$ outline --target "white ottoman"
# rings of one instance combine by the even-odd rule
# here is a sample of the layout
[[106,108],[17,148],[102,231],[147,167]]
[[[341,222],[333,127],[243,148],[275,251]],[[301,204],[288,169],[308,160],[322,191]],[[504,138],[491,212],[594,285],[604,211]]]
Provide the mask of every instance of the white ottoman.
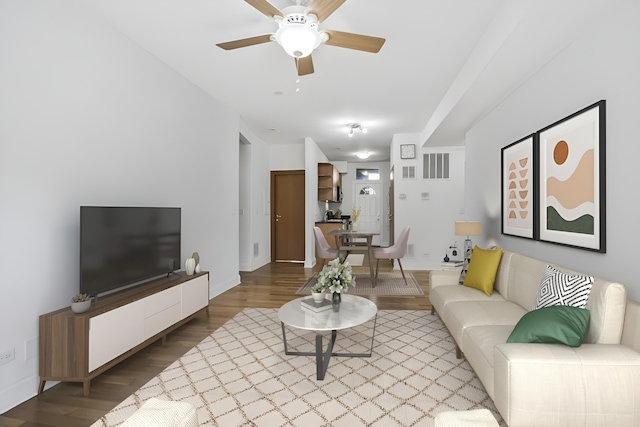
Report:
[[491,413],[488,409],[476,409],[478,410],[458,411],[447,411],[438,413],[435,418],[435,427],[462,427],[466,426],[473,427],[499,427],[499,425]]
[[198,427],[197,413],[195,408],[192,404],[184,402],[165,401],[155,398],[150,398],[130,417],[120,427],[170,427]]

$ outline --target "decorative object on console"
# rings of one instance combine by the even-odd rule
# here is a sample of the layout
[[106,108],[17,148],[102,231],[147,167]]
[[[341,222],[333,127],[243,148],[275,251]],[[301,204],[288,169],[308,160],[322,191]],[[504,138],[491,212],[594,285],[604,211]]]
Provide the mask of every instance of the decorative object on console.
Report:
[[605,115],[605,101],[602,100],[538,131],[539,151],[539,197],[538,208],[539,216],[540,240],[602,253],[606,253],[605,222],[605,150],[606,146]]
[[476,236],[481,235],[482,231],[481,223],[478,221],[455,221],[455,235],[462,236],[466,236],[464,243],[464,250],[463,254],[464,260],[464,264],[461,276],[461,280],[463,280],[469,265],[469,261],[471,257],[473,246],[470,236]]
[[185,270],[187,275],[193,275],[195,271],[196,262],[194,258],[188,258],[185,263]]
[[199,263],[200,265],[200,257],[198,252],[193,252],[192,257],[195,261],[197,266]]
[[536,300],[532,308],[534,310],[545,307],[560,305],[571,306],[581,308],[585,308],[592,288],[594,279],[593,276],[586,276],[561,272],[550,265],[547,265],[542,277],[540,286]]
[[467,273],[464,278],[463,283],[464,286],[471,287],[480,290],[489,296],[492,294],[497,271],[503,252],[502,248],[491,250],[482,249],[475,245]]
[[501,172],[502,191],[501,195],[502,209],[502,234],[533,239],[537,239],[538,230],[537,217],[537,166],[538,162],[537,151],[533,148],[537,147],[537,134],[532,134],[517,141],[501,149]]
[[91,303],[91,298],[88,294],[84,293],[80,293],[71,298],[71,308],[72,312],[77,313],[83,313],[87,311],[90,307]]
[[357,223],[358,219],[361,213],[362,209],[361,207],[357,207],[353,206],[352,208],[351,217],[351,230],[356,232],[358,228]]
[[194,271],[197,275],[198,274],[201,272],[201,267],[199,263],[197,263],[194,269]]

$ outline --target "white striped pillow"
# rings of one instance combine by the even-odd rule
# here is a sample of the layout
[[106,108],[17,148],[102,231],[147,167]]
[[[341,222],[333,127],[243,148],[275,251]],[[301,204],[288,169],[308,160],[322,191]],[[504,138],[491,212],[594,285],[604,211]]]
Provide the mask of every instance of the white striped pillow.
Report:
[[549,265],[548,264],[542,277],[540,286],[536,300],[532,308],[532,310],[550,306],[561,305],[582,308],[586,306],[593,283],[593,276],[585,276],[574,274],[565,273],[560,271]]

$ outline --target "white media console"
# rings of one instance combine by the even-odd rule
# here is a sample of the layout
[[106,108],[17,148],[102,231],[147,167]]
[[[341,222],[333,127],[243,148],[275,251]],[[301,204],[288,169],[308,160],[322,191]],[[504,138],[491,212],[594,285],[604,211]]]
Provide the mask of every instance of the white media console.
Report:
[[207,271],[189,276],[182,274],[170,276],[99,298],[97,304],[84,313],[74,314],[69,307],[39,316],[39,369],[40,381],[38,393],[43,392],[46,381],[82,382],[84,395],[88,395],[90,390],[90,380],[158,339],[165,340],[167,334],[203,312],[208,314],[209,294],[209,276]]

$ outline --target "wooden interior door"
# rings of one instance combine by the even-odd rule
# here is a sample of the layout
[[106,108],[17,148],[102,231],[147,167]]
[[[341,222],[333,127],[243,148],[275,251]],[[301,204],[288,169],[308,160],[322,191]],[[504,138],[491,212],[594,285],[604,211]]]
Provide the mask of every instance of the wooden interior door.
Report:
[[289,261],[304,262],[305,256],[305,171],[301,170],[294,171],[271,171],[271,261]]

